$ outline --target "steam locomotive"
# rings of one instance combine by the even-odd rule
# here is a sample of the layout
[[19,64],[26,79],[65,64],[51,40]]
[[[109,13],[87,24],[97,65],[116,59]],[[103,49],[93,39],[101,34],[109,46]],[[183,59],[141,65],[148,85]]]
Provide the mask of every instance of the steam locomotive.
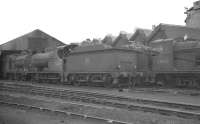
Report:
[[4,69],[4,76],[6,79],[15,80],[34,81],[42,83],[42,82],[55,83],[60,82],[65,84],[82,85],[102,86],[107,87],[111,87],[116,86],[125,87],[129,86],[134,85],[138,82],[145,81],[149,74],[147,73],[148,65],[148,61],[139,61],[139,59],[147,60],[149,54],[145,54],[142,48],[138,49],[127,47],[112,47],[104,44],[100,44],[84,46],[79,46],[75,44],[70,45],[62,46],[52,50],[41,53],[22,52],[21,54],[13,54],[6,57]]

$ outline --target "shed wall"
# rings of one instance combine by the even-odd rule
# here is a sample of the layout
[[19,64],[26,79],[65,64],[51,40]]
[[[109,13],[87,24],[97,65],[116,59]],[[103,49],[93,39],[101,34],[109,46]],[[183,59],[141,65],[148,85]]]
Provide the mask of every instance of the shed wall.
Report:
[[153,57],[152,70],[155,71],[171,71],[173,70],[173,66],[174,62],[173,61],[174,58],[173,55],[174,57],[173,52],[173,41],[167,41],[163,42],[153,43],[150,45],[155,48],[160,50],[160,53],[156,56]]

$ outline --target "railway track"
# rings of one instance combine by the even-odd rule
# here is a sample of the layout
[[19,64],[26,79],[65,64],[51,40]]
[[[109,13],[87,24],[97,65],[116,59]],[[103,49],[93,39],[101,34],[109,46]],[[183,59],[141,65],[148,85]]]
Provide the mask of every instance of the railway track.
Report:
[[89,103],[113,107],[124,109],[131,111],[137,110],[146,112],[150,112],[165,115],[173,115],[184,118],[196,119],[200,120],[200,106],[191,105],[176,103],[172,103],[160,101],[156,101],[150,100],[141,99],[125,98],[123,97],[104,94],[94,93],[83,91],[65,90],[61,90],[53,88],[38,86],[25,85],[17,84],[7,84],[5,85],[1,85],[0,88],[1,90],[13,92],[27,93],[35,95],[40,95],[50,97],[60,98],[62,99],[81,102]]
[[3,105],[13,107],[18,109],[29,110],[36,110],[40,112],[54,113],[56,115],[62,115],[69,116],[75,118],[84,119],[82,120],[91,119],[97,121],[104,122],[110,124],[131,124],[131,123],[114,120],[111,120],[106,118],[102,118],[93,116],[87,116],[89,115],[75,113],[69,112],[53,109],[45,108],[46,107],[41,107],[30,105],[15,103],[8,102],[0,100],[0,105]]

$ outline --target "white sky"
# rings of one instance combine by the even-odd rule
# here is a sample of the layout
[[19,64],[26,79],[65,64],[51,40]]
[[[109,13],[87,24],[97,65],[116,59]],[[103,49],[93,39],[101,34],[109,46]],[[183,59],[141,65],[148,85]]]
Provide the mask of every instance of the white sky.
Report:
[[136,27],[145,28],[151,29],[152,25],[157,25],[161,23],[184,25],[184,21],[186,16],[184,13],[184,7],[191,7],[195,0],[0,0],[0,44],[8,41],[31,31],[35,29],[40,29],[54,37],[66,43],[75,42],[80,42],[87,38],[103,38],[106,34],[110,34],[117,35],[120,31],[124,31],[128,32],[133,33]]

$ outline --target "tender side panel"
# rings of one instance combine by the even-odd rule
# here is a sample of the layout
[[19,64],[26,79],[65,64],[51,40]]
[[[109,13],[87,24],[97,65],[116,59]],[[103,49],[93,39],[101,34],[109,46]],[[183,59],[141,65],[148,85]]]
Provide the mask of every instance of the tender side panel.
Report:
[[76,54],[70,55],[67,59],[66,70],[69,72],[114,72],[118,71],[125,72],[129,72],[133,71],[134,68],[137,68],[137,57],[135,53],[136,52],[129,52],[117,50],[115,51],[108,51],[92,52],[80,54]]
[[174,55],[174,66],[176,70],[184,70],[182,71],[187,70],[194,70],[198,69],[195,62],[195,56],[196,56],[194,52],[190,51],[188,52],[176,52]]
[[132,75],[135,73],[137,66],[136,68],[137,62],[137,57],[134,51],[114,50],[104,50],[106,51],[101,50],[103,51],[98,51],[83,53],[73,54],[68,57],[67,58],[66,66],[68,81],[69,82],[73,84],[80,85],[80,84],[95,85],[99,84],[104,86],[117,85],[123,86],[127,86],[129,81],[128,79],[128,75]]
[[138,57],[137,61],[138,59],[137,64],[137,70],[140,72],[146,72],[149,68],[148,61],[149,63],[148,56],[148,55],[144,53],[139,54],[137,55]]
[[105,52],[91,53],[91,52],[89,53],[78,54],[70,55],[67,59],[66,68],[67,72],[106,72],[113,71],[115,69],[115,65],[112,64],[115,63],[115,58],[116,54],[112,52]]
[[137,67],[137,54],[134,52],[126,52],[118,51],[120,52],[116,52],[116,56],[117,55],[115,59],[116,59],[115,64],[120,65],[120,67],[119,71],[122,72],[127,72],[134,73],[136,71]]

